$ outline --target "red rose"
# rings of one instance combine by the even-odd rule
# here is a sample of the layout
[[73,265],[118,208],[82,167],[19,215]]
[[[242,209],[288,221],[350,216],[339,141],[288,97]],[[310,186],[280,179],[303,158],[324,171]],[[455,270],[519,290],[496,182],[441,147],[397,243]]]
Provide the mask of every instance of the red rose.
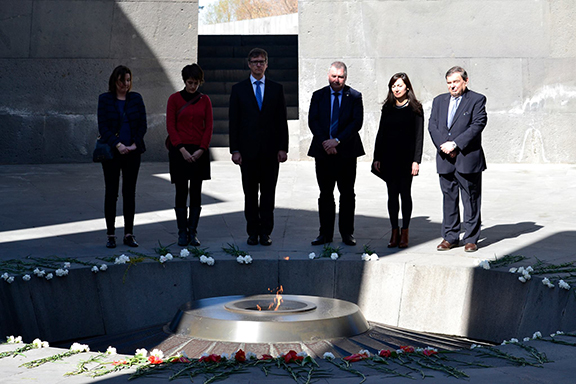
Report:
[[386,358],[392,357],[390,356],[392,355],[391,351],[387,350],[382,350],[379,352],[379,356]]
[[400,349],[405,353],[412,353],[414,352],[414,348],[410,346],[400,346]]
[[148,361],[153,365],[161,364],[163,361],[159,358],[155,356],[152,355],[148,357]]
[[246,357],[245,352],[241,349],[237,351],[235,355],[235,360],[238,362],[244,362],[246,361]]
[[261,358],[261,360],[274,360],[274,357],[268,354],[263,354]]
[[290,350],[287,354],[284,355],[284,359],[285,363],[296,362],[301,361],[303,360],[303,356],[298,356],[298,355],[294,350]]

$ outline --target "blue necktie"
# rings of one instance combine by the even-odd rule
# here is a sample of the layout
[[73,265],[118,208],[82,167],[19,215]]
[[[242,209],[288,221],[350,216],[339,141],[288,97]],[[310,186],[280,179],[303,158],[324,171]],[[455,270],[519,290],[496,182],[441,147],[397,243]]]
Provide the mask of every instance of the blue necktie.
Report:
[[262,106],[262,101],[263,103],[262,96],[260,86],[262,83],[262,81],[258,80],[254,83],[256,85],[256,89],[255,94],[259,109],[261,110]]
[[332,139],[336,136],[338,128],[339,106],[339,97],[340,93],[334,93],[334,100],[332,110],[332,112],[330,130],[330,135]]
[[455,98],[452,104],[452,107],[449,113],[447,122],[448,124],[448,128],[451,128],[452,123],[459,105],[460,100],[461,98],[459,97],[457,98]]

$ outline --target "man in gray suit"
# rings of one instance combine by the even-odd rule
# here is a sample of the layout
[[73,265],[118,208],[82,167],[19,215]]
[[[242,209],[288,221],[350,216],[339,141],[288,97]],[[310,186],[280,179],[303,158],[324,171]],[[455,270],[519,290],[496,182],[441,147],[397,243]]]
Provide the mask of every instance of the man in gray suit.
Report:
[[458,245],[461,226],[459,206],[459,197],[461,197],[464,209],[463,227],[464,231],[463,241],[466,253],[477,251],[477,243],[480,235],[481,219],[481,176],[486,167],[486,162],[481,143],[481,134],[487,123],[487,116],[485,108],[486,97],[468,89],[468,75],[462,67],[454,66],[445,74],[449,92],[438,96],[434,99],[429,124],[429,131],[433,142],[437,149],[436,163],[443,195],[443,206],[442,241],[437,247],[437,251],[446,251]]

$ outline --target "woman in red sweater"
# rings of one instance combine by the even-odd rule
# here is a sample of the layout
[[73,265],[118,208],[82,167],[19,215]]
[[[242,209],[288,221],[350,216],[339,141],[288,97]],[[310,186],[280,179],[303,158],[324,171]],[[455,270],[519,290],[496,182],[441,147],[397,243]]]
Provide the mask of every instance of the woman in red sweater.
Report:
[[[213,130],[213,118],[212,105],[209,97],[200,93],[197,89],[204,83],[204,73],[198,64],[186,65],[182,70],[182,77],[186,87],[181,91],[173,94],[168,98],[166,120],[169,137],[169,160],[171,181],[175,186],[176,191],[175,202],[175,208],[178,230],[178,245],[185,246],[189,244],[195,246],[200,245],[197,235],[197,227],[201,210],[201,194],[202,180],[210,180],[210,162],[208,150]],[[188,195],[190,195],[189,214],[187,204]]]

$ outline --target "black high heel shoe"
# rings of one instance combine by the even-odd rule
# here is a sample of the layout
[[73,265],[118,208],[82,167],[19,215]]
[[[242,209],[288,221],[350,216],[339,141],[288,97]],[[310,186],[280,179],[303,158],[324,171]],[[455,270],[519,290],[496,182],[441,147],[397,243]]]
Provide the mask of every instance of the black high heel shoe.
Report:
[[134,236],[130,234],[129,234],[124,237],[123,242],[124,244],[129,246],[132,247],[138,247],[138,243],[136,241]]
[[115,248],[116,246],[116,236],[112,235],[109,235],[108,238],[106,245],[107,248]]

